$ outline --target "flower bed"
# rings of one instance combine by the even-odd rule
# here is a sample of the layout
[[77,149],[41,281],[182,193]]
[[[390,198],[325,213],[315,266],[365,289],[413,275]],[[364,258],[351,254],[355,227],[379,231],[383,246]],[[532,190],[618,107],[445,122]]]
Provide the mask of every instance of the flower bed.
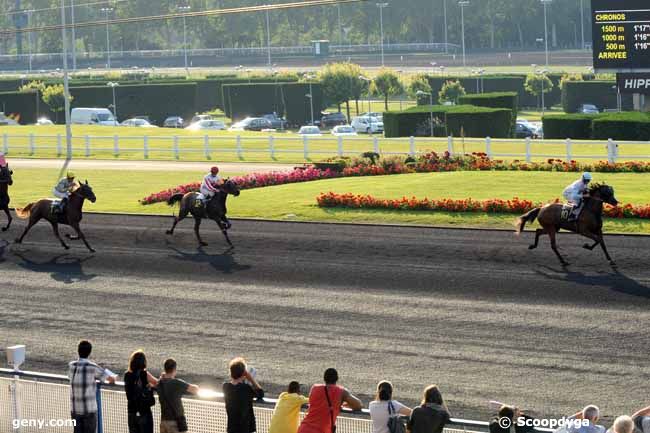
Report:
[[[375,209],[421,211],[470,212],[479,212],[493,214],[501,213],[512,214],[523,214],[543,204],[515,197],[511,200],[493,199],[480,201],[471,199],[431,199],[425,198],[421,199],[414,197],[403,197],[399,199],[381,199],[368,195],[356,195],[351,193],[341,194],[330,192],[320,194],[317,198],[318,206],[326,208]],[[650,205],[638,206],[627,204],[623,206],[613,207],[606,204],[605,215],[611,218],[631,218],[650,219]]]

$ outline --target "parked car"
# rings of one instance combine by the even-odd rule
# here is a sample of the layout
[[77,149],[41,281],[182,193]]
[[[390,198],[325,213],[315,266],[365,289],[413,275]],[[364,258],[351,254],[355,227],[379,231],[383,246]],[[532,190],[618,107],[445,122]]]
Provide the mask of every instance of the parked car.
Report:
[[85,108],[80,107],[71,109],[71,124],[91,125],[112,126],[119,126],[119,124],[110,110],[105,108]]
[[383,122],[378,119],[378,118],[370,116],[366,116],[364,117],[361,116],[353,118],[351,125],[358,133],[366,133],[370,134],[379,133],[383,133],[384,127]]
[[157,126],[151,124],[151,123],[144,119],[138,118],[132,118],[126,120],[121,123],[121,126],[132,127],[152,128],[156,128]]
[[335,113],[323,113],[323,116],[321,117],[320,126],[324,128],[331,128],[340,125],[347,125],[347,117],[341,112],[337,112]]
[[517,121],[515,127],[515,138],[537,138],[537,134],[535,130],[531,126],[530,124],[522,122]]
[[37,119],[36,125],[42,126],[46,126],[53,125],[55,124],[49,119],[44,117],[42,118]]
[[212,120],[213,118],[213,116],[204,114],[200,115],[197,114],[191,119],[190,124],[192,124],[202,120]]
[[182,117],[178,116],[170,116],[165,119],[163,123],[163,127],[170,128],[183,128],[184,126],[184,121]]
[[365,117],[369,116],[374,117],[383,122],[383,113],[377,112],[369,112],[371,113],[366,112],[359,115],[359,117]]
[[236,123],[231,126],[230,130],[237,131],[261,131],[265,130],[272,129],[271,123],[268,119],[262,118],[256,118],[250,117]]
[[4,112],[0,112],[0,126],[13,126],[18,125],[18,122],[17,122],[13,119],[7,116],[6,116]]
[[298,134],[303,135],[316,136],[320,136],[322,135],[320,130],[319,127],[315,126],[302,126],[299,131]]
[[600,112],[599,111],[598,107],[592,104],[584,104],[580,106],[579,112],[585,114],[597,114]]
[[262,118],[267,119],[271,124],[271,128],[274,129],[279,130],[283,130],[287,128],[287,126],[288,122],[283,118],[280,117],[275,113],[271,114],[267,114],[262,116]]
[[334,127],[331,132],[333,136],[354,136],[358,135],[356,131],[352,126],[348,125],[340,125],[335,127]]
[[192,131],[205,130],[226,130],[226,126],[224,122],[220,120],[202,120],[192,124],[184,129]]

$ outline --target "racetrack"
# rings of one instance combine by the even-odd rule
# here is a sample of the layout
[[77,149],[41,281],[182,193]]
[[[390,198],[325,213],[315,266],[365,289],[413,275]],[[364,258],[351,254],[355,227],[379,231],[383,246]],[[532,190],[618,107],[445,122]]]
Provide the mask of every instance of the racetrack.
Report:
[[22,246],[7,243],[19,234],[20,222],[0,238],[0,267],[4,281],[0,314],[0,346],[28,344],[28,369],[63,373],[65,362],[73,356],[78,338],[89,337],[96,343],[95,359],[122,373],[129,353],[135,348],[145,348],[155,373],[166,356],[178,359],[181,375],[215,387],[224,379],[228,358],[243,354],[258,370],[258,379],[274,394],[292,379],[308,384],[318,381],[325,367],[337,366],[344,385],[368,399],[379,379],[393,380],[397,398],[414,404],[425,384],[438,383],[455,417],[487,417],[487,399],[516,403],[544,415],[562,415],[575,412],[588,402],[598,404],[608,418],[647,405],[647,384],[650,377],[650,360],[647,355],[647,332],[650,321],[650,237],[607,237],[609,248],[620,267],[617,273],[608,267],[600,251],[588,252],[579,248],[583,241],[572,235],[559,236],[562,249],[573,264],[565,270],[557,264],[546,239],[538,251],[527,251],[530,232],[518,239],[508,232],[447,230],[420,228],[235,221],[231,235],[237,249],[227,253],[221,235],[212,224],[204,223],[203,235],[212,245],[197,251],[190,220],[182,224],[173,239],[164,235],[171,218],[88,215],[82,227],[98,253],[90,254],[76,241],[69,253],[59,248],[48,225],[37,226]]

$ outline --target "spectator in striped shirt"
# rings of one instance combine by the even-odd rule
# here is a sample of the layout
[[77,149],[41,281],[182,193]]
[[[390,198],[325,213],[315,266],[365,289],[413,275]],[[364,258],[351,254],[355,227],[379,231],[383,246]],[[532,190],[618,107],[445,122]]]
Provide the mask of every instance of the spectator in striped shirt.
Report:
[[115,383],[115,375],[107,369],[101,367],[88,359],[92,350],[92,344],[86,340],[81,340],[78,346],[78,360],[70,362],[68,375],[71,385],[71,417],[75,422],[74,433],[96,433],[97,429],[97,415],[96,386],[96,380],[101,380],[102,382]]

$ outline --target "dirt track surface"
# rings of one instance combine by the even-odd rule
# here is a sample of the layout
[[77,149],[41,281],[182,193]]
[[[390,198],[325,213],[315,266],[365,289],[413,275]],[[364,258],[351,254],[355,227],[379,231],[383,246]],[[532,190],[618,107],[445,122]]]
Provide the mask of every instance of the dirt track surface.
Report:
[[18,343],[28,345],[27,369],[64,373],[65,362],[73,358],[78,338],[91,338],[95,343],[94,359],[122,373],[131,350],[144,348],[155,373],[168,355],[178,359],[181,376],[218,388],[230,357],[243,354],[258,371],[258,378],[273,395],[293,379],[308,385],[319,381],[326,366],[338,367],[343,384],[368,401],[378,380],[389,379],[396,385],[396,398],[414,404],[425,384],[438,383],[455,417],[486,419],[489,398],[514,403],[544,415],[566,415],[590,403],[598,404],[608,417],[631,412],[648,403],[647,385],[650,374],[647,333],[650,322],[650,237],[607,237],[610,249],[620,266],[617,272],[608,267],[600,251],[586,252],[577,236],[562,235],[559,242],[572,264],[567,270],[557,264],[545,241],[538,251],[527,251],[530,232],[517,239],[511,233],[338,225],[235,221],[231,234],[237,248],[229,252],[214,224],[204,223],[203,235],[212,245],[198,250],[188,220],[172,238],[164,234],[170,218],[88,215],[82,227],[98,253],[90,254],[76,241],[67,253],[56,243],[48,226],[37,226],[22,246],[10,243],[22,228],[19,224],[0,236],[0,270],[3,282],[0,309],[0,347]]

